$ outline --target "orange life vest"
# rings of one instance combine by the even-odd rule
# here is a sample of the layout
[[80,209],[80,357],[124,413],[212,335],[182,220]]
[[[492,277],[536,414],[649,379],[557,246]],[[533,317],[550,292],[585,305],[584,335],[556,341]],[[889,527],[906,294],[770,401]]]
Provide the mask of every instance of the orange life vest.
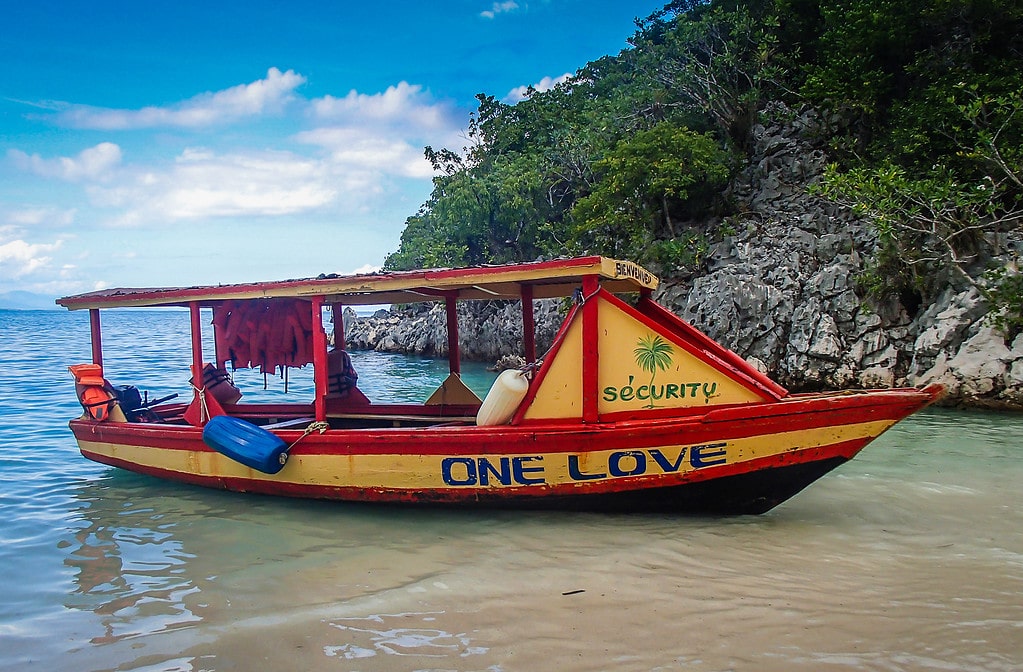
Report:
[[111,409],[118,403],[116,395],[108,382],[104,379],[101,365],[91,363],[70,366],[69,370],[75,381],[77,396],[84,410],[88,416],[97,421],[105,421],[110,417]]

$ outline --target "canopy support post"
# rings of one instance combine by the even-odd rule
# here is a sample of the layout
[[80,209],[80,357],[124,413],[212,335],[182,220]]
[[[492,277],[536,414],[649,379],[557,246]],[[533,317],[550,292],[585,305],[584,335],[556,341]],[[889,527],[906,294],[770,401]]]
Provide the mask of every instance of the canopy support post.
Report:
[[583,278],[582,335],[582,399],[583,421],[587,423],[598,423],[598,293],[600,289],[598,277],[594,275],[588,275]]
[[533,286],[524,284],[521,288],[522,318],[523,322],[523,343],[524,357],[527,363],[536,363],[535,335],[535,324],[533,300]]
[[334,349],[338,349],[347,350],[347,347],[344,318],[344,304],[340,303],[334,303],[330,305],[333,324]]
[[90,322],[92,363],[102,366],[103,361],[102,350],[102,341],[101,332],[100,313],[99,309],[93,308],[89,310]]
[[222,330],[218,326],[218,312],[224,311],[224,305],[222,302],[212,307],[213,316],[212,327],[213,332],[214,356],[215,365],[218,370],[226,370],[226,353],[223,353],[221,349],[223,333],[218,333]]
[[191,337],[193,394],[197,404],[204,385],[202,342],[199,302],[193,301],[188,304],[190,316]]
[[312,338],[314,382],[314,413],[317,421],[326,421],[326,402],[328,369],[327,354],[327,341],[322,316],[322,308],[324,301],[323,296],[314,296],[311,301],[312,319]]
[[447,324],[448,345],[449,359],[449,369],[451,373],[460,374],[460,362],[459,339],[458,324],[456,306],[457,295],[451,294],[445,297]]

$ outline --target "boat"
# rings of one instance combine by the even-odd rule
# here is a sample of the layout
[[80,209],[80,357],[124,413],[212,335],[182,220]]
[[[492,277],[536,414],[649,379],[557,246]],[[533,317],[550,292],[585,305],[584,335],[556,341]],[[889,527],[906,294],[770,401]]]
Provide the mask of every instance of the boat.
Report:
[[[254,283],[167,288],[108,289],[57,299],[68,310],[89,310],[93,361],[70,366],[83,414],[69,423],[82,455],[100,463],[179,482],[241,492],[355,502],[531,509],[718,514],[757,514],[769,511],[852,457],[895,423],[941,398],[943,387],[791,393],[751,364],[654,301],[659,278],[638,264],[597,255],[517,264],[339,275]],[[449,374],[423,403],[374,403],[356,384],[341,327],[328,342],[327,321],[347,308],[421,302],[443,303],[447,324]],[[114,385],[104,376],[101,310],[176,306],[189,310],[191,334],[190,398],[149,400],[133,385]],[[502,372],[482,400],[461,381],[457,304],[467,301],[516,301],[522,306],[522,368]],[[250,367],[270,372],[312,366],[313,399],[291,403],[250,403],[232,381],[231,371]],[[537,356],[533,302],[552,298],[562,298],[567,313],[550,349]],[[205,352],[201,327],[211,314],[214,351]]]

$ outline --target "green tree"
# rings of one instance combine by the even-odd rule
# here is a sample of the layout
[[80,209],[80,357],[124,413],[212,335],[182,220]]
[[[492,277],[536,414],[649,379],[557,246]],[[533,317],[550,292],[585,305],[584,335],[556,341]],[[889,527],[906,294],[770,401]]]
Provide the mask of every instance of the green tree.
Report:
[[[590,193],[577,201],[572,213],[575,224],[575,238],[580,245],[607,254],[645,259],[657,258],[657,241],[674,240],[685,232],[677,217],[690,217],[704,211],[726,183],[729,176],[728,155],[712,136],[662,122],[647,130],[638,132],[619,142],[594,165],[597,180]],[[678,262],[683,260],[659,259],[663,262]]]
[[651,80],[665,87],[673,99],[670,104],[707,121],[735,146],[746,148],[758,112],[769,98],[785,92],[785,71],[778,59],[779,44],[777,34],[780,24],[772,1],[747,2],[673,3],[648,19],[632,42],[643,53],[635,60]]

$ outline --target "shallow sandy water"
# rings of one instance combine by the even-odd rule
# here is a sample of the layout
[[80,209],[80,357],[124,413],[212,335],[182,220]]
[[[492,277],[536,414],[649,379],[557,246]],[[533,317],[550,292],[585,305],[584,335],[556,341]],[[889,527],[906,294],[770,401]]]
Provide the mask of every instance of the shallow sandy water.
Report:
[[[69,604],[88,637],[74,637],[47,662],[50,669],[177,670],[294,669],[319,670],[1018,670],[1023,664],[1023,530],[1019,495],[1010,501],[1012,474],[1003,472],[997,493],[943,480],[900,482],[861,472],[836,475],[766,516],[721,519],[543,513],[418,511],[252,499],[252,509],[232,495],[191,490],[185,500],[150,494],[155,484],[132,476],[117,477],[109,488],[136,495],[111,510],[110,495],[86,516],[95,523],[72,556],[80,592]],[[104,536],[111,545],[102,558],[90,551]],[[112,588],[133,574],[132,587]],[[110,516],[119,520],[119,530],[109,529]]]
[[[425,510],[292,501],[180,487],[87,462],[78,455],[63,419],[75,413],[62,360],[87,358],[87,343],[70,341],[60,361],[22,359],[33,343],[48,344],[47,329],[28,321],[0,345],[0,360],[25,376],[0,391],[0,406],[15,410],[0,429],[0,636],[0,670],[92,671],[307,670],[379,671],[426,670],[908,670],[1023,670],[1023,416],[929,410],[895,427],[857,457],[774,511],[758,517],[716,518]],[[144,368],[145,346],[163,351],[164,344],[153,338],[120,365]]]

